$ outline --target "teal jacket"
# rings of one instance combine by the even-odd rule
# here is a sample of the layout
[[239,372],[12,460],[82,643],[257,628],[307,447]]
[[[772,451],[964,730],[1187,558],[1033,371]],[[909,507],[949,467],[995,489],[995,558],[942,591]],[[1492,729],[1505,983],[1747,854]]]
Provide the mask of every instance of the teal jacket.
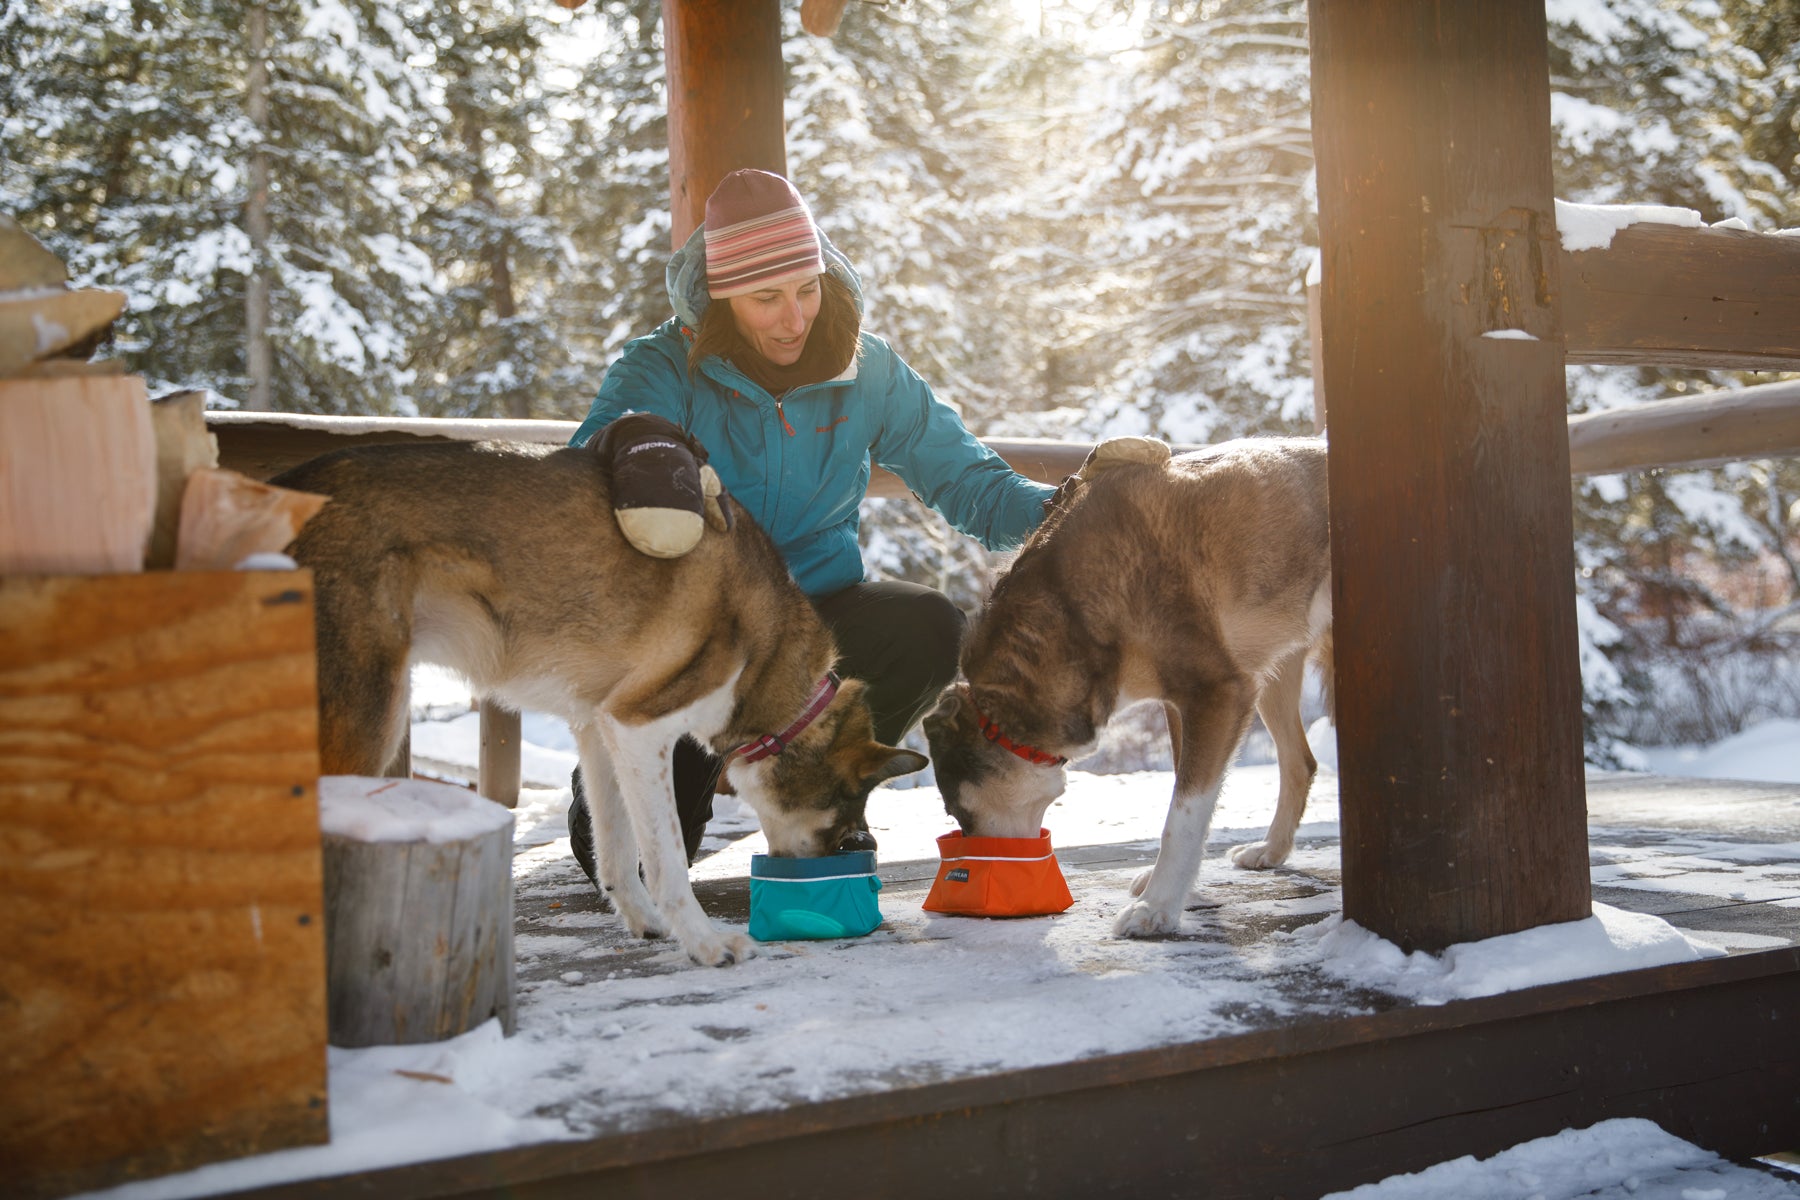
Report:
[[[897,474],[918,497],[961,531],[994,551],[1017,548],[1042,519],[1044,502],[1055,489],[1021,477],[969,432],[958,417],[883,339],[863,333],[861,353],[839,378],[795,388],[778,401],[723,358],[708,356],[691,377],[686,363],[689,341],[707,302],[702,234],[698,229],[667,266],[668,287],[676,316],[645,336],[632,340],[611,368],[571,444],[582,445],[612,420],[629,411],[651,412],[673,420],[701,442],[725,486],[772,537],[804,592],[818,598],[864,579],[858,540],[859,506],[869,486],[872,461]],[[862,307],[860,280],[848,261],[822,237],[828,270],[848,284]]]

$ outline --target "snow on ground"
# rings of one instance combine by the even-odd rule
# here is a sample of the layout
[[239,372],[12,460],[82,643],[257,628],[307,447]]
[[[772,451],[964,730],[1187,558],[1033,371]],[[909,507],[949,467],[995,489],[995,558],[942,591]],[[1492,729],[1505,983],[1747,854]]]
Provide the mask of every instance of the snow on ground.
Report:
[[1791,1200],[1800,1194],[1800,1175],[1791,1180],[1731,1164],[1641,1119],[1617,1119],[1521,1144],[1483,1161],[1465,1157],[1325,1197],[1330,1200],[1627,1200]]
[[1646,771],[1657,774],[1693,778],[1780,782],[1792,782],[1800,778],[1800,720],[1776,719],[1761,723],[1708,747],[1693,746],[1640,748]]
[[[1305,1014],[1309,1002],[1268,982],[1310,974],[1329,982],[1335,1013],[1355,1007],[1358,992],[1391,994],[1427,1004],[1723,953],[1659,919],[1597,905],[1593,918],[1453,948],[1442,956],[1407,954],[1342,918],[1336,888],[1294,886],[1336,869],[1337,780],[1322,770],[1289,873],[1234,872],[1218,857],[1228,845],[1261,837],[1278,784],[1271,765],[1235,769],[1223,794],[1189,932],[1220,933],[1247,922],[1258,935],[1122,942],[1107,932],[1136,867],[1063,865],[1076,905],[1060,917],[1005,922],[942,917],[889,900],[882,929],[862,940],[764,945],[755,960],[725,970],[682,969],[674,948],[650,956],[658,971],[629,970],[627,945],[608,914],[574,910],[516,944],[523,980],[532,964],[552,959],[571,969],[521,987],[517,1035],[503,1039],[495,1022],[440,1044],[329,1051],[331,1144],[248,1158],[92,1194],[126,1200],[186,1197],[559,1139],[680,1115],[775,1107],[966,1072],[1020,1068],[1242,1032],[1249,1014]],[[1485,1162],[1461,1159],[1344,1194],[1363,1200],[1411,1200],[1415,1197],[1634,1197],[1638,1200],[1800,1200],[1800,1185],[1731,1165],[1642,1121],[1612,1121],[1516,1147]],[[527,785],[516,811],[519,902],[548,910],[586,888],[568,853],[565,816],[573,751],[566,727],[527,714]],[[1101,776],[1071,772],[1069,791],[1046,818],[1058,847],[1134,844],[1153,852],[1173,782],[1167,772]],[[416,756],[470,774],[479,742],[466,695],[454,681],[421,672],[414,682]],[[935,788],[879,789],[868,814],[885,863],[935,859],[935,838],[949,827]],[[714,852],[694,867],[696,880],[742,877],[761,837],[708,838]],[[1690,861],[1794,861],[1800,847],[1713,846],[1694,837]],[[1597,844],[1596,879],[1655,887],[1652,869],[1621,846],[1614,860]],[[754,814],[723,797],[710,834],[755,829]],[[1333,748],[1325,725],[1308,735],[1321,751]]]

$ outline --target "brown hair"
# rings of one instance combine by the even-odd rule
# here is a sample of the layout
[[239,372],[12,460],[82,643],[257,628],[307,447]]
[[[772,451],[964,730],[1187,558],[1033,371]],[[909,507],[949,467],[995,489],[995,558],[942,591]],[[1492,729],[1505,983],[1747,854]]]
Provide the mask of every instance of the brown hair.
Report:
[[799,361],[784,367],[770,362],[742,337],[733,318],[729,300],[714,300],[706,307],[687,356],[690,375],[697,374],[700,362],[710,354],[726,359],[777,398],[797,386],[834,378],[845,370],[860,349],[860,316],[850,287],[829,271],[821,275],[821,304]]

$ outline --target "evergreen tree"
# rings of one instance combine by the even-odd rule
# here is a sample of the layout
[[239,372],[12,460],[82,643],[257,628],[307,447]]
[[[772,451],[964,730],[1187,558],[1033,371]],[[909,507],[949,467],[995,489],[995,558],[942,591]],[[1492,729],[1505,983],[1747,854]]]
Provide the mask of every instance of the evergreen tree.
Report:
[[[1615,741],[1724,736],[1747,710],[1717,685],[1704,682],[1708,673],[1747,669],[1757,679],[1782,637],[1766,614],[1800,600],[1800,581],[1793,572],[1795,525],[1783,502],[1800,488],[1800,469],[1790,462],[1576,481],[1576,536],[1583,610],[1590,615],[1586,679],[1591,751],[1601,761],[1615,761]],[[1734,219],[1754,228],[1778,228],[1800,219],[1787,178],[1793,162],[1770,161],[1788,146],[1768,117],[1781,109],[1781,60],[1764,61],[1749,46],[1793,60],[1793,47],[1773,41],[1795,19],[1791,6],[1673,4],[1631,0],[1601,6],[1554,0],[1548,5],[1557,195],[1574,202],[1662,204],[1698,210],[1707,221]],[[1647,368],[1571,368],[1570,401],[1575,412],[1618,407],[1744,383],[1740,374]],[[1698,714],[1688,725],[1671,724],[1669,715],[1683,709]],[[1765,578],[1769,589],[1744,585]]]
[[443,88],[433,107],[436,126],[422,144],[419,175],[431,181],[430,198],[423,212],[425,247],[446,283],[440,303],[411,346],[420,411],[432,416],[526,417],[562,415],[552,382],[569,362],[553,301],[562,284],[563,247],[543,209],[542,134],[559,99],[544,83],[543,32],[538,5],[520,0],[443,0],[422,11],[420,33],[436,49],[434,77]]
[[1304,279],[1316,242],[1304,3],[1255,0],[1155,0],[1144,13],[1137,43],[1116,59],[1129,67],[1107,80],[1100,115],[1093,121],[1076,203],[1103,215],[1087,225],[1067,304],[1087,293],[1111,319],[1096,327],[1071,354],[1102,395],[1087,413],[1091,433],[1152,433],[1177,442],[1210,442],[1251,433],[1311,431],[1312,409]]
[[[299,411],[384,412],[407,409],[409,319],[432,294],[431,263],[409,238],[419,218],[405,191],[417,78],[407,62],[419,51],[399,12],[384,3],[294,0],[258,5],[269,17],[270,126],[258,130],[245,111],[247,4],[232,0],[119,4],[52,2],[26,19],[10,8],[6,35],[21,69],[8,75],[4,128],[8,204],[85,281],[123,288],[133,299],[118,339],[124,359],[155,382],[209,387],[232,399],[246,392],[246,279],[259,266],[271,280],[274,407]],[[269,239],[258,260],[245,227],[249,162],[260,149],[270,159]]]
[[627,340],[647,333],[671,315],[664,272],[672,251],[666,89],[659,0],[605,0],[575,15],[584,35],[578,77],[551,124],[543,181],[545,210],[563,242],[566,265],[553,316],[570,351],[569,366],[554,380],[555,403],[565,417],[583,417],[600,383],[605,365],[617,357]]

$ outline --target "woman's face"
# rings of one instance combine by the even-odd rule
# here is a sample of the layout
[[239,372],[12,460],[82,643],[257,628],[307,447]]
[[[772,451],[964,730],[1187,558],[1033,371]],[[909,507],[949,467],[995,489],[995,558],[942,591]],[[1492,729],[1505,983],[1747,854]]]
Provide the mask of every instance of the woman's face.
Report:
[[729,298],[731,311],[740,335],[767,360],[776,366],[791,366],[801,358],[809,332],[820,309],[821,297],[820,278],[815,276]]

